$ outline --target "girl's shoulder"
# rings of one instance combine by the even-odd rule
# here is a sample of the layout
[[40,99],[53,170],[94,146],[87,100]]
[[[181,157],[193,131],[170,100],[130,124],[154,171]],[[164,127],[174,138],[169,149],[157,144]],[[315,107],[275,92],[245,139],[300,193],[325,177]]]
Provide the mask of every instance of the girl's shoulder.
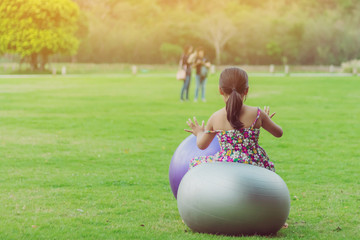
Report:
[[245,107],[247,112],[252,113],[253,116],[254,114],[257,115],[258,113],[263,114],[264,114],[264,111],[259,107],[255,106],[243,105],[243,107]]
[[247,116],[253,117],[257,117],[258,114],[261,114],[261,109],[258,107],[246,105],[243,105],[243,110],[242,114],[246,115]]
[[[251,126],[256,128],[260,128],[262,125],[262,115],[264,114],[262,110],[258,107],[257,107],[245,105],[243,106],[244,108],[243,116],[244,121],[248,123],[249,125],[251,122]],[[248,120],[245,120],[246,119]]]
[[208,124],[212,125],[211,126],[215,123],[224,118],[224,115],[226,118],[226,112],[225,108],[226,107],[222,108],[216,111],[210,116],[208,120]]
[[210,119],[215,119],[221,117],[223,117],[225,115],[226,117],[226,111],[225,107],[222,108],[213,113],[210,117]]
[[228,122],[227,119],[226,111],[225,107],[218,110],[211,115],[208,121],[207,127],[208,126],[207,130],[222,129],[226,128],[228,126],[224,125],[224,124]]
[[247,111],[257,112],[259,108],[260,107],[245,105],[244,103],[243,107],[245,107]]

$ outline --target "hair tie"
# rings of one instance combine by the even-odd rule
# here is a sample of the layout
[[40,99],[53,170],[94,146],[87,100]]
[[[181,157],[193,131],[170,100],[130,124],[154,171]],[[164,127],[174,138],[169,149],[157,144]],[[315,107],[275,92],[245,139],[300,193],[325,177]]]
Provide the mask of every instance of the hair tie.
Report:
[[232,88],[232,91],[236,91],[236,89],[234,88]]

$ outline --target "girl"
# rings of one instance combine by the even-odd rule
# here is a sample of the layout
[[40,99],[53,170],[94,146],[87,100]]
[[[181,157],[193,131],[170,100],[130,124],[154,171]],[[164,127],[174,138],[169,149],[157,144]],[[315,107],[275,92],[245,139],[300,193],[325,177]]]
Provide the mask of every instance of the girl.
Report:
[[183,86],[181,92],[180,100],[183,101],[184,101],[184,92],[185,94],[185,99],[186,101],[189,100],[189,95],[188,97],[190,83],[191,79],[191,63],[189,58],[193,51],[193,47],[191,46],[187,46],[184,48],[184,52],[181,58],[181,64],[186,73],[186,78],[185,78]]
[[276,137],[281,137],[283,133],[282,128],[270,119],[276,114],[274,113],[269,116],[269,107],[265,107],[264,112],[258,108],[245,105],[243,103],[246,98],[249,89],[247,73],[242,69],[235,67],[225,69],[221,74],[219,82],[219,93],[223,96],[226,106],[211,115],[205,128],[204,126],[204,120],[200,126],[194,116],[193,122],[190,118],[187,123],[192,130],[184,130],[197,136],[197,146],[201,149],[206,149],[216,135],[219,139],[221,151],[212,156],[202,157],[198,157],[191,160],[190,168],[194,167],[199,164],[205,162],[223,161],[244,163],[254,165],[275,171],[274,165],[269,159],[264,149],[259,146],[258,141],[261,127],[269,132]]
[[201,89],[202,95],[201,99],[204,103],[206,101],[205,96],[205,84],[206,86],[208,68],[210,68],[211,64],[205,57],[205,53],[203,48],[199,47],[196,52],[197,52],[197,55],[194,61],[194,66],[196,70],[196,77],[195,75],[196,81],[196,85],[194,102],[197,102],[198,98],[199,89]]

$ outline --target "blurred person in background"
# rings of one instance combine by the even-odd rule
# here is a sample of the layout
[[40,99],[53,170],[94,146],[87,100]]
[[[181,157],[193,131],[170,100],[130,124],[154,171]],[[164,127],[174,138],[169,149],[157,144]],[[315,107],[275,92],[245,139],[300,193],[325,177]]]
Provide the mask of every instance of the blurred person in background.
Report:
[[[180,101],[188,101],[189,99],[189,89],[191,78],[191,66],[192,62],[188,61],[191,59],[189,59],[191,55],[193,52],[193,47],[190,45],[189,45],[184,48],[184,52],[181,58],[181,64],[186,73],[186,75],[181,92]],[[184,97],[184,93],[185,95],[185,100]]]
[[199,89],[201,89],[201,98],[203,102],[206,102],[205,95],[205,88],[209,69],[211,65],[210,61],[205,57],[205,53],[204,48],[200,47],[196,49],[196,56],[194,60],[193,59],[195,70],[196,68],[196,85],[194,102],[197,102],[198,100]]

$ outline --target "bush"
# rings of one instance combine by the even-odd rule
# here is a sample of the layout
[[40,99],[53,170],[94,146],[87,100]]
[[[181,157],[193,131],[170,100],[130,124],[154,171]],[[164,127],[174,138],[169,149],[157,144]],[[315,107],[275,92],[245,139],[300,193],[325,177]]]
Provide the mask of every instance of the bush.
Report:
[[169,43],[164,43],[160,46],[160,50],[161,56],[166,63],[176,63],[178,62],[183,51],[181,47],[178,45],[173,44]]
[[349,73],[353,73],[353,71],[354,67],[357,71],[358,72],[360,72],[360,60],[355,59],[350,61],[344,62],[341,64],[342,72]]

